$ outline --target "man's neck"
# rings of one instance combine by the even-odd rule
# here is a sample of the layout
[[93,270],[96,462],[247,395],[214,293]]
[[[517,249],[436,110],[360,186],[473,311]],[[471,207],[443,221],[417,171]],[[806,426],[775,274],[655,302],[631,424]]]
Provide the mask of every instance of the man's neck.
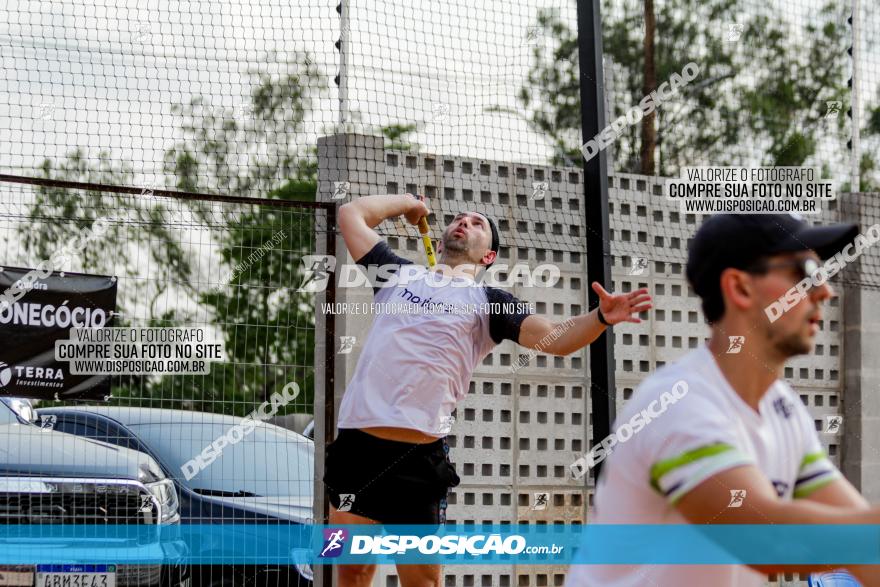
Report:
[[779,377],[784,363],[784,359],[778,359],[773,352],[768,352],[765,341],[759,340],[757,336],[745,336],[740,352],[731,352],[730,332],[735,332],[723,327],[715,327],[713,331],[708,347],[722,373],[735,392],[751,407],[757,412],[760,400]]
[[475,280],[478,272],[482,267],[478,264],[474,263],[468,259],[444,254],[441,258],[437,270],[445,274],[450,272],[456,276],[463,276]]

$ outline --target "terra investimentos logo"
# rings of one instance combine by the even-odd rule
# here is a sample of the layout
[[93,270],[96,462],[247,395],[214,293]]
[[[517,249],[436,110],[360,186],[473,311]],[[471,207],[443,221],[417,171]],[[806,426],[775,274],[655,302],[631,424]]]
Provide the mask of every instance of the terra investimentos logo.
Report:
[[52,388],[61,388],[64,384],[64,372],[59,368],[37,367],[29,365],[10,365],[0,360],[0,388],[7,386],[11,381],[14,373],[17,379],[17,385],[22,386]]
[[0,388],[4,387],[11,381],[12,375],[12,371],[10,367],[4,362],[0,361]]

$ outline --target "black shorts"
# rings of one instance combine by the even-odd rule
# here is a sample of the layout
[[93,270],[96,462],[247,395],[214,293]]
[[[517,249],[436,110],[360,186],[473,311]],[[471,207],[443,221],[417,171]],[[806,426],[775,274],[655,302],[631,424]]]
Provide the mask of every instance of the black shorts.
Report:
[[339,429],[337,438],[326,447],[324,480],[333,508],[366,517],[384,524],[440,524],[445,522],[445,508],[448,489],[459,485],[460,479],[447,456],[448,449],[443,438],[427,444],[416,444],[382,439],[357,429]]

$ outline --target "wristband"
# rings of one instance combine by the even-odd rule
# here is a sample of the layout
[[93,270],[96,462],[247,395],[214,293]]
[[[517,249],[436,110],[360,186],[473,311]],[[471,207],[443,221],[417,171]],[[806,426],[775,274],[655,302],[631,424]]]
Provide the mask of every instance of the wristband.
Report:
[[611,325],[605,318],[600,308],[597,308],[597,317],[601,324],[605,325],[606,326],[611,326]]

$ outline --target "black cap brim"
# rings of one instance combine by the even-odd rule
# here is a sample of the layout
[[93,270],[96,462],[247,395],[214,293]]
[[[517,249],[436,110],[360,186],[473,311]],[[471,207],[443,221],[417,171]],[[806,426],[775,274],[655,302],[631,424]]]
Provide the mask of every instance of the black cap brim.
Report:
[[809,250],[814,250],[823,260],[831,257],[841,250],[848,244],[854,240],[859,233],[858,224],[835,224],[827,226],[805,226],[800,230],[791,235],[776,246],[767,254],[771,254]]

